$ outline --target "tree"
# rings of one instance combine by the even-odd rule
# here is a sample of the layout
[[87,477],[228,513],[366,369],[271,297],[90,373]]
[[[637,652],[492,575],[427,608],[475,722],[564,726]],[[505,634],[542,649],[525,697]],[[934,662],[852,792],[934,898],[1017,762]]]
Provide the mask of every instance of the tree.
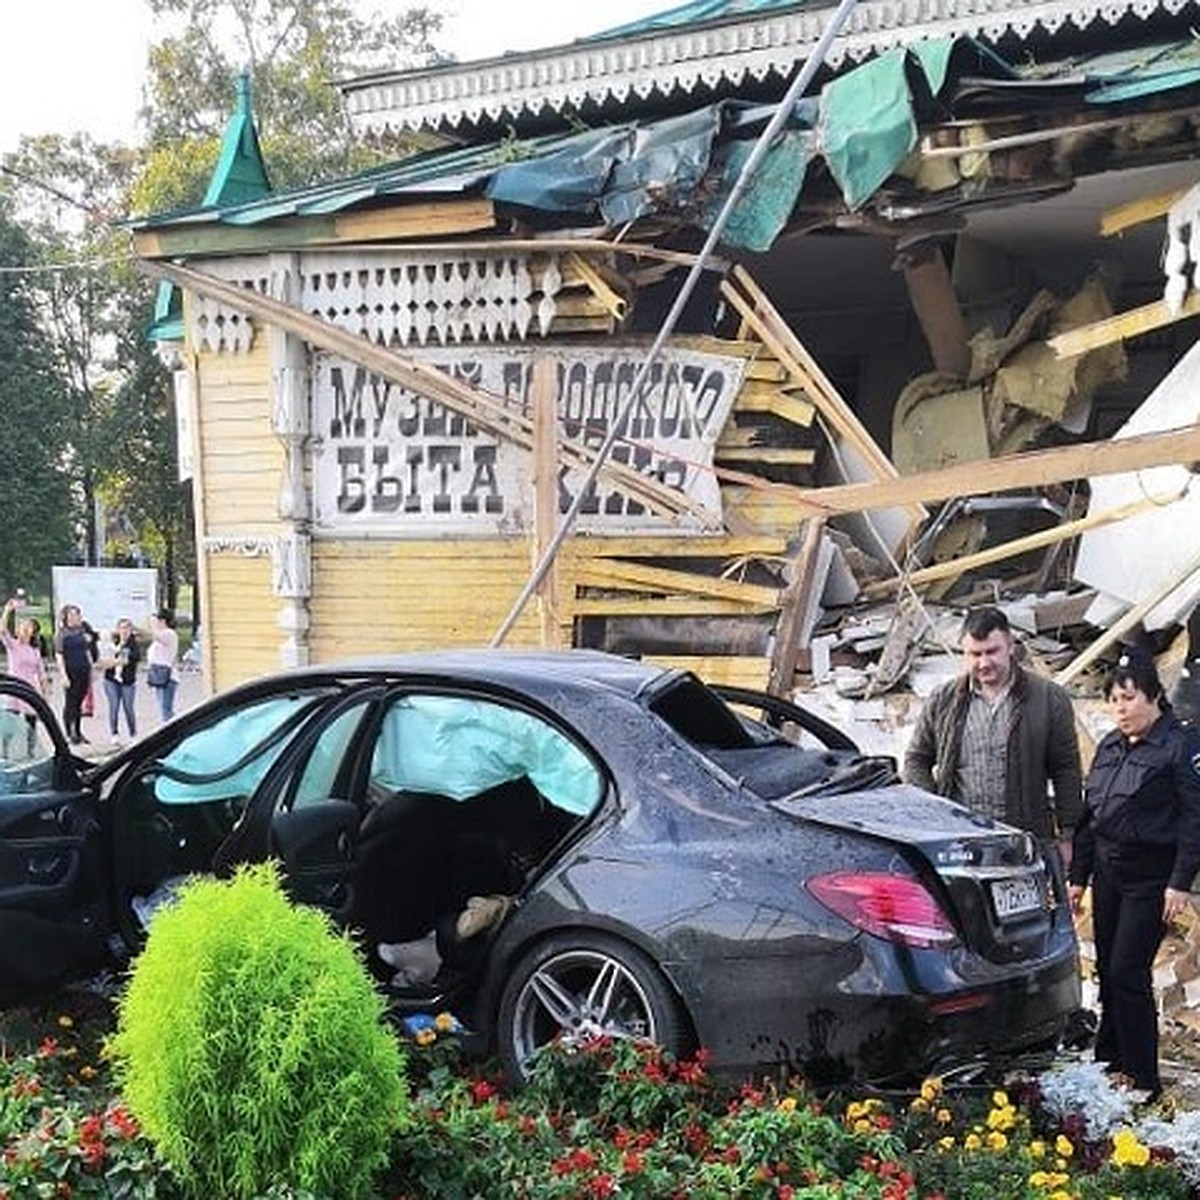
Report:
[[67,400],[55,374],[51,347],[39,327],[37,308],[33,298],[36,256],[30,241],[12,219],[12,198],[0,195],[0,424],[5,432],[5,470],[0,473],[0,585],[4,596],[20,585],[41,591],[49,591],[49,565],[70,555],[72,543],[70,490],[67,470],[69,448],[63,435],[62,417]]
[[354,141],[333,80],[383,66],[413,66],[440,58],[431,40],[441,26],[442,16],[425,8],[412,8],[391,19],[360,17],[356,3],[339,0],[148,0],[153,13],[175,28],[151,47],[143,117],[148,133],[148,156],[134,201],[140,211],[161,211],[199,203],[216,159],[219,140],[234,99],[238,75],[250,74],[260,140],[276,186],[298,186],[361,169],[376,160],[376,153]]
[[117,349],[129,322],[139,322],[143,329],[149,322],[149,289],[131,267],[128,235],[113,224],[126,205],[137,162],[136,153],[123,148],[99,145],[85,135],[24,138],[17,152],[5,161],[15,208],[41,270],[30,279],[29,290],[49,354],[47,360],[65,400],[59,422],[81,555],[86,563],[99,562],[101,538],[97,523],[97,503],[104,480],[106,456],[113,440],[116,398],[126,372]]

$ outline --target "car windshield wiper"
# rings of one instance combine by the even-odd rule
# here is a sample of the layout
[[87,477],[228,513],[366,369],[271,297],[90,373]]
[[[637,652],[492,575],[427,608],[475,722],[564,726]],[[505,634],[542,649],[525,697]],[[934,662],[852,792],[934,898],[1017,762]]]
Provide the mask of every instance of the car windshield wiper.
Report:
[[896,760],[892,756],[875,755],[861,757],[839,763],[829,774],[782,797],[780,802],[811,796],[832,795],[890,785],[898,781]]

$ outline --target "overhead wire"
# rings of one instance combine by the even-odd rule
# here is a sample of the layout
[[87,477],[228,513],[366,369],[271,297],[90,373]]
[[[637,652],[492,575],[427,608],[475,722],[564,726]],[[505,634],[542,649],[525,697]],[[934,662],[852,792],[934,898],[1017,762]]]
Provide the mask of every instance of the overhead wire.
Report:
[[680,289],[632,383],[629,396],[611,424],[587,474],[505,618],[489,642],[492,647],[500,645],[519,619],[529,601],[545,579],[553,562],[575,523],[617,439],[619,432],[638,400],[643,381],[678,321],[735,208],[774,141],[782,131],[799,100],[824,62],[833,41],[856,6],[858,0],[840,0],[839,5],[828,21],[817,43],[776,108],[770,121],[759,137],[713,222],[705,242]]

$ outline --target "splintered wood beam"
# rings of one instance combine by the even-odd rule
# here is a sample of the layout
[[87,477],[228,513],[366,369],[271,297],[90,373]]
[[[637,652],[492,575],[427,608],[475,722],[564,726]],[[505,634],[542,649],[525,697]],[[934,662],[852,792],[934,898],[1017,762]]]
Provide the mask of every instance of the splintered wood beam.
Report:
[[[394,381],[463,415],[491,433],[531,452],[533,445],[532,419],[505,404],[504,399],[451,377],[430,364],[386,348],[257,291],[232,284],[203,272],[171,263],[143,261],[139,268],[152,278],[166,279],[185,289],[212,298],[267,325],[275,326],[326,351],[338,354],[382,378]],[[719,519],[685,495],[610,458],[603,463],[601,471],[611,483],[641,500],[652,511],[678,516],[688,512],[707,528],[719,527]],[[584,471],[595,461],[595,449],[559,437],[555,450],[561,462]]]
[[[533,418],[532,470],[534,490],[534,514],[531,565],[536,567],[554,538],[559,516],[558,507],[557,415],[556,411],[557,373],[555,361],[550,356],[538,356],[533,365],[530,395]],[[542,647],[555,649],[560,643],[557,604],[557,565],[552,563],[538,586],[537,597]]]
[[715,455],[717,461],[736,462],[746,462],[764,465],[792,465],[801,466],[812,465],[815,461],[815,451],[811,448],[767,447],[757,446],[742,446],[727,444],[718,444]]
[[949,578],[953,578],[980,567],[1061,542],[1092,529],[1115,523],[1154,508],[1165,508],[1182,497],[1183,490],[1161,497],[1145,497],[1128,504],[1090,514],[1029,535],[1025,535],[975,553],[961,556],[912,571],[906,575],[867,583],[861,589],[864,596],[871,598],[889,594],[905,584],[915,587]]
[[[596,558],[631,558],[648,557],[659,558],[677,556],[692,558],[711,557],[727,561],[739,558],[774,558],[786,554],[788,541],[778,535],[755,533],[741,536],[722,536],[714,549],[708,549],[704,538],[690,537],[654,537],[618,536],[587,539],[585,557],[590,560]],[[573,553],[568,549],[563,552],[566,559]]]
[[[732,304],[747,325],[786,369],[788,376],[803,387],[808,398],[832,430],[861,460],[870,474],[880,482],[898,479],[895,467],[830,381],[799,339],[746,270],[739,265],[733,268],[732,275],[737,287],[727,278],[721,284],[722,295]],[[911,527],[921,523],[927,515],[920,503],[897,506],[907,509]],[[870,505],[874,508],[894,507],[890,505]]]
[[779,484],[766,486],[787,490],[810,514],[828,516],[942,501],[953,497],[981,495],[1015,489],[1043,486],[1094,476],[1136,471],[1159,466],[1200,463],[1200,425],[1193,424],[1184,428],[1124,438],[1026,452],[983,461],[973,461],[895,479],[803,490]]
[[815,411],[814,405],[805,397],[795,396],[775,381],[746,379],[734,405],[734,412],[761,412],[770,413],[799,426],[807,427],[811,425]]
[[627,311],[627,301],[613,289],[594,266],[579,254],[572,252],[569,256],[570,266],[577,272],[598,302],[617,321],[624,321]]
[[767,688],[772,695],[788,698],[792,691],[797,663],[801,650],[808,647],[804,641],[805,623],[816,595],[818,584],[816,576],[824,530],[824,519],[814,518],[806,523],[803,541],[794,562],[792,579],[784,589],[781,615],[776,631]]
[[1143,197],[1117,205],[1101,214],[1099,229],[1102,236],[1111,236],[1144,222],[1165,217],[1171,209],[1190,189],[1186,187],[1181,187]]
[[570,606],[573,616],[697,617],[718,616],[744,617],[769,614],[776,611],[775,605],[750,605],[735,601],[701,596],[669,596],[665,597],[584,597],[573,600]]
[[1048,339],[1047,343],[1060,359],[1076,356],[1174,323],[1200,313],[1200,293],[1192,291],[1184,299],[1178,311],[1172,312],[1164,301],[1159,300],[1102,320],[1064,332]]
[[575,582],[582,585],[629,590],[657,592],[669,595],[693,594],[724,599],[750,605],[776,607],[780,598],[780,589],[685,571],[610,560],[601,562],[578,561],[575,570]]

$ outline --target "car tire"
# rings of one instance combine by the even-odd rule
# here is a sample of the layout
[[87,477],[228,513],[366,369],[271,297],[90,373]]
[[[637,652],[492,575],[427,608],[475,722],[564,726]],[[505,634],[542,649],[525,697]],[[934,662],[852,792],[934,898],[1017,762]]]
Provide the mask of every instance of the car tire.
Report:
[[688,1020],[679,999],[653,960],[637,947],[607,934],[582,932],[557,934],[538,944],[518,962],[503,988],[498,1009],[497,1050],[507,1078],[516,1084],[527,1080],[535,1052],[557,1038],[571,1044],[602,1036],[645,1039],[680,1057],[688,1052],[692,1042]]

